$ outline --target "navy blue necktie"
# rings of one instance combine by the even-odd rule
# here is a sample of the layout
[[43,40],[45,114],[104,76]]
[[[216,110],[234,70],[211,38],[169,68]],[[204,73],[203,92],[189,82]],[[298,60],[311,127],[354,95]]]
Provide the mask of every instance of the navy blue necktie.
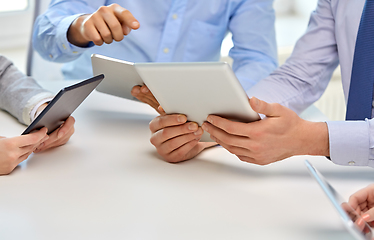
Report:
[[346,120],[363,120],[366,118],[371,118],[374,86],[374,0],[367,0],[364,7],[358,32],[355,49],[352,69],[352,73],[350,86],[347,107]]

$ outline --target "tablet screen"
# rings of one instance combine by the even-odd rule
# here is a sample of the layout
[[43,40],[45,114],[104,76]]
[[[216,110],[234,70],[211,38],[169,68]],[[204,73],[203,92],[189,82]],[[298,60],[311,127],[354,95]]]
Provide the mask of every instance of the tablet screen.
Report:
[[311,163],[307,160],[304,161],[310,173],[315,179],[318,183],[338,212],[344,223],[347,229],[356,239],[361,240],[372,240],[373,235],[371,227],[364,221],[361,217],[344,199],[329,183],[318,170],[314,168]]
[[47,106],[27,128],[22,134],[23,135],[27,134],[35,130],[41,129],[43,127],[48,127],[48,134],[49,134],[58,128],[74,111],[86,98],[96,87],[104,78],[102,74],[89,79],[88,79],[62,89],[58,93]]

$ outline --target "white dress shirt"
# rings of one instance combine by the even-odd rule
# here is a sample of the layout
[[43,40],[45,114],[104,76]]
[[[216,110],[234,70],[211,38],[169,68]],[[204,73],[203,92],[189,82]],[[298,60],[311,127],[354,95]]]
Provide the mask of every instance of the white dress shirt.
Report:
[[[262,80],[248,92],[248,96],[255,96],[267,102],[277,102],[299,113],[320,98],[327,86],[336,67],[340,62],[341,67],[342,81],[345,98],[347,103],[350,84],[353,59],[357,34],[365,0],[319,0],[317,9],[312,13],[307,31],[298,41],[292,54],[285,64],[278,69],[267,78]],[[331,159],[335,164],[346,165],[369,166],[374,167],[374,122],[371,118],[361,121],[327,121],[328,127]]]

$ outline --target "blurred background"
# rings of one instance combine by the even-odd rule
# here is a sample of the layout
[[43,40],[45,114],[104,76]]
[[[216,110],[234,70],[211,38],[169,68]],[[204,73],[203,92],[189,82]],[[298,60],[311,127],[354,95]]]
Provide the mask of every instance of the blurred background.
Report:
[[[4,55],[11,59],[20,70],[26,73],[27,61],[27,55],[29,47],[29,43],[33,21],[33,17],[35,0],[20,0],[4,1],[0,1],[0,54]],[[276,13],[276,27],[278,50],[279,63],[282,64],[288,57],[291,53],[296,41],[306,31],[310,13],[316,8],[318,0],[274,0],[274,6]],[[340,76],[340,71],[338,68],[334,74],[326,91],[319,101],[314,104],[319,109],[331,120],[344,120],[345,112],[345,105]],[[232,46],[231,35],[229,34],[223,42],[221,50],[222,60],[230,62],[230,60],[227,56],[229,51]]]

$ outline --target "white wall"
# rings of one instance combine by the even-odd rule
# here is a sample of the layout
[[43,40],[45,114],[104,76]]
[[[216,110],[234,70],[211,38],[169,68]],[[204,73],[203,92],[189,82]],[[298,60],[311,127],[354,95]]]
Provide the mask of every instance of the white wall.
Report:
[[0,36],[0,52],[2,48],[3,49],[17,48],[27,46],[28,42],[31,32],[32,25],[33,13],[34,0],[29,0],[29,6],[26,10],[22,11],[6,12],[0,12],[0,27],[1,31]]

